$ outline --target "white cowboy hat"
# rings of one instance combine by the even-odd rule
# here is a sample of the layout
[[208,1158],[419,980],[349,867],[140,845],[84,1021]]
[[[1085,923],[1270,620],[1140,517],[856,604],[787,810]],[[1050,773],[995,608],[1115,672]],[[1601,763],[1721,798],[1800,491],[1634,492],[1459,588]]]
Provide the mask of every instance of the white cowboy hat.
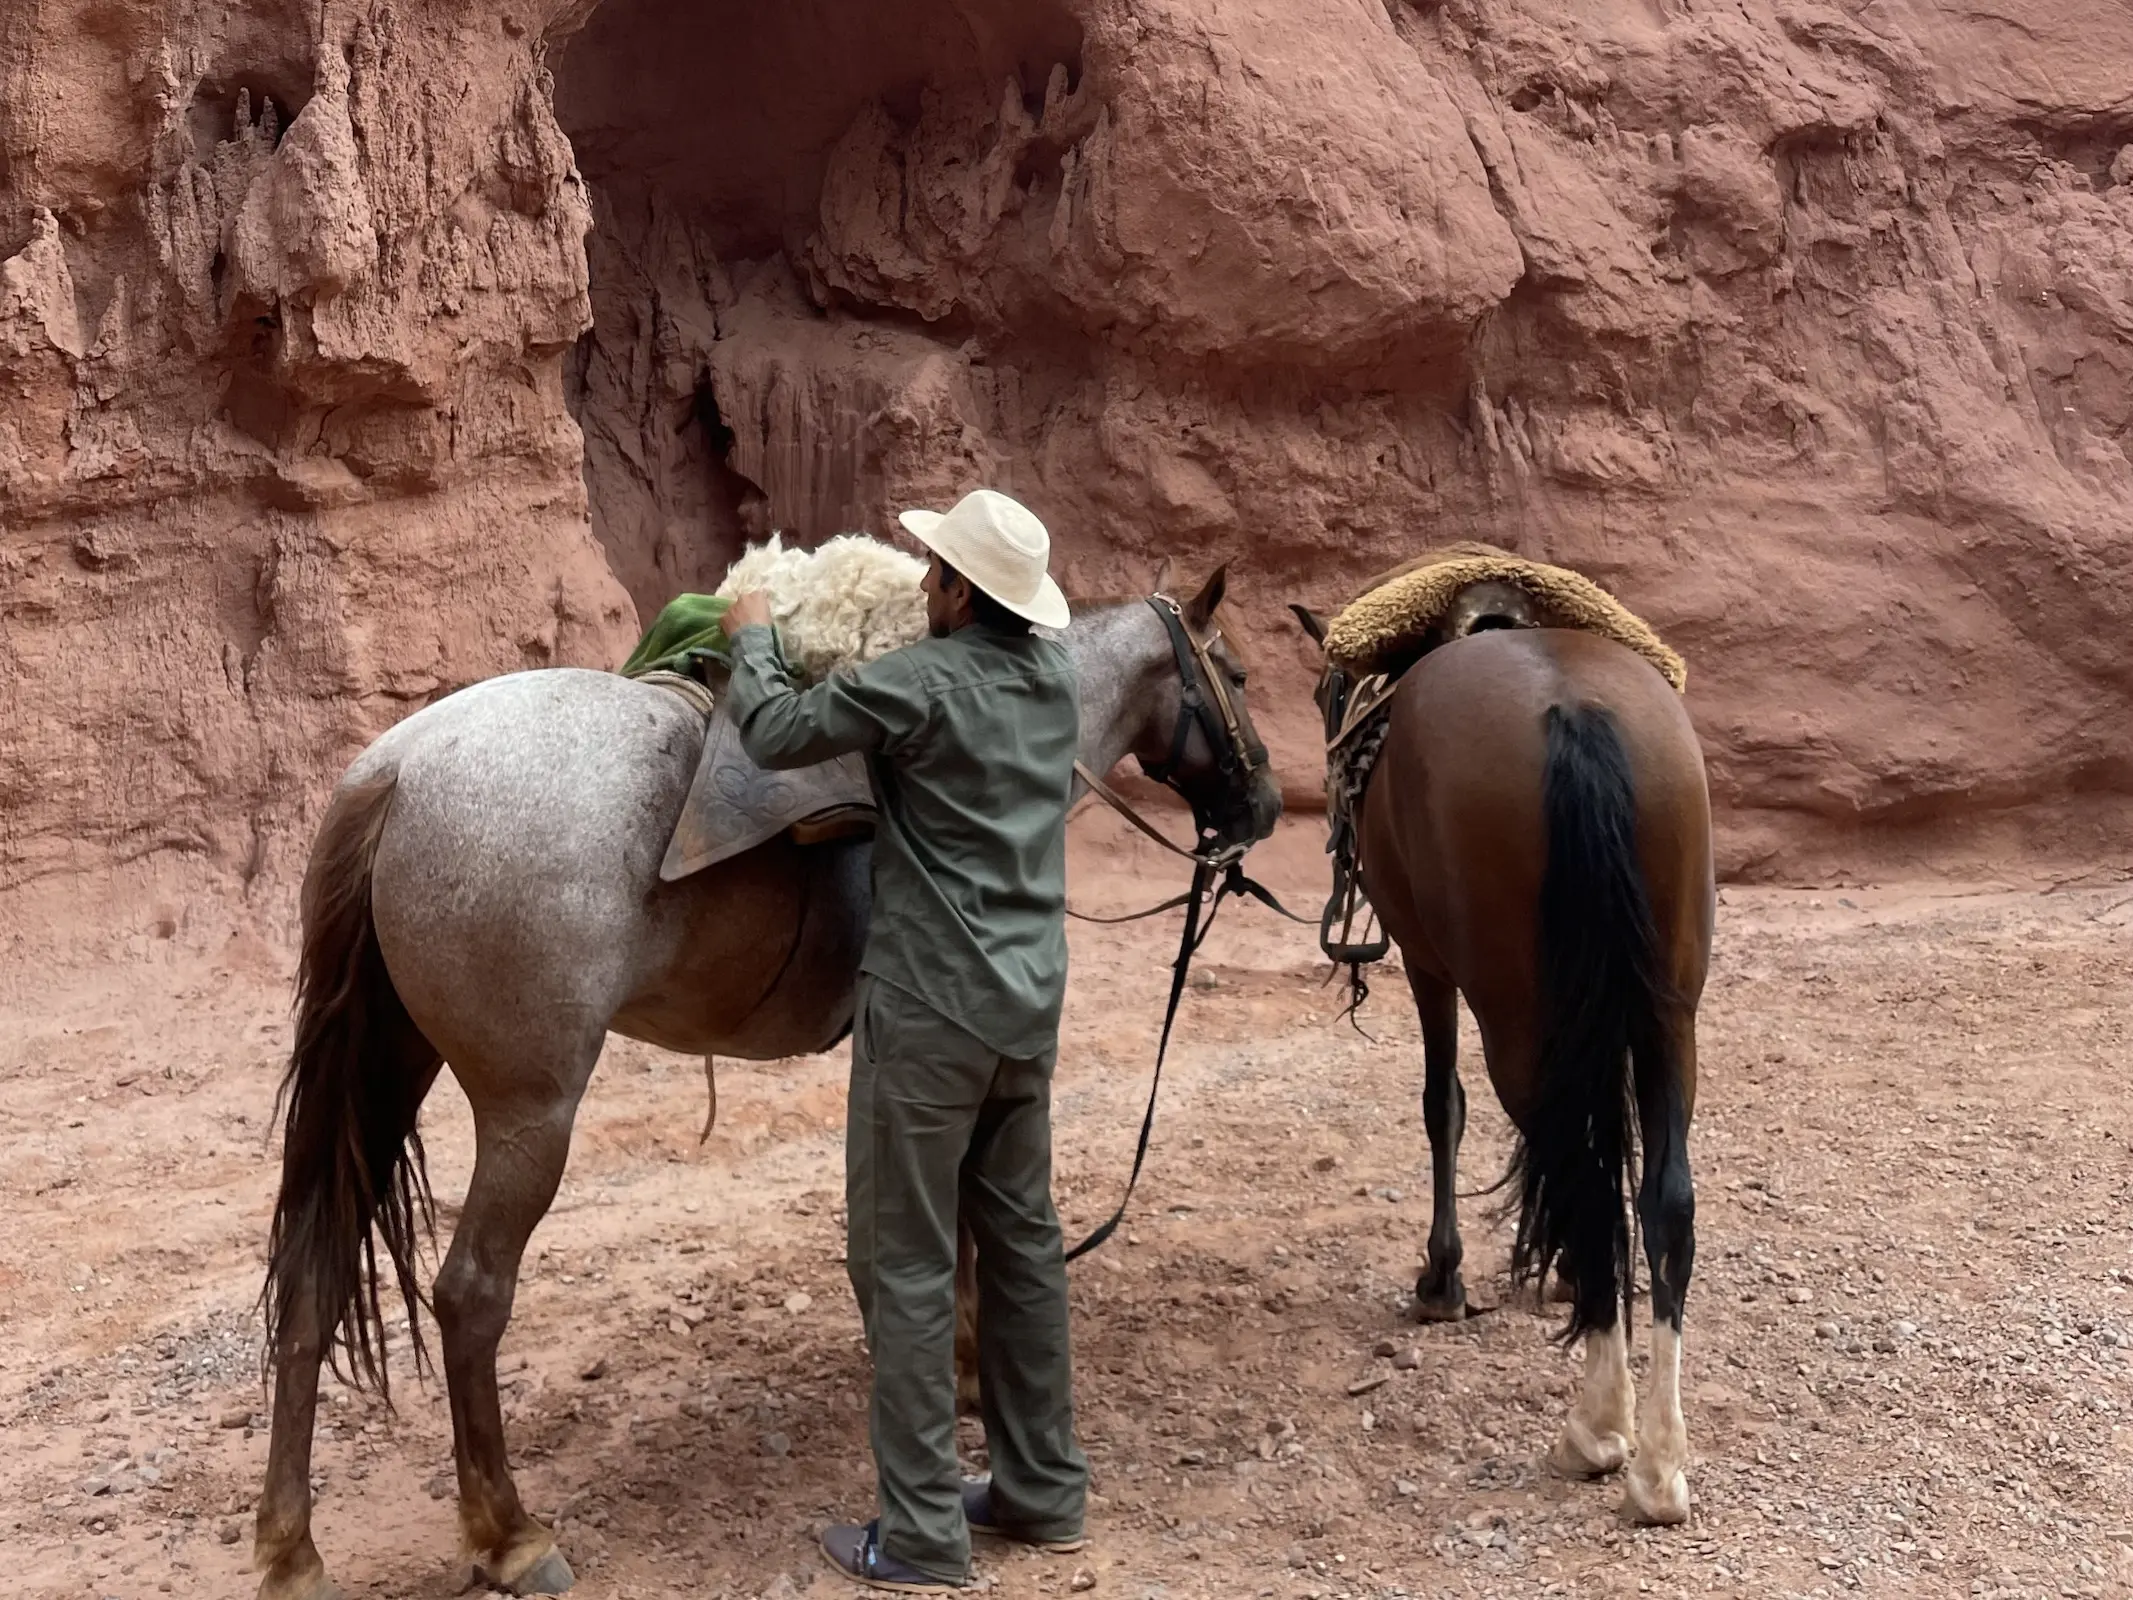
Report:
[[923,509],[901,511],[898,522],[916,539],[1006,609],[1040,626],[1063,629],[1070,621],[1070,610],[1062,592],[1047,571],[1050,543],[1046,527],[1032,512],[1010,497],[987,488],[970,492],[945,514]]

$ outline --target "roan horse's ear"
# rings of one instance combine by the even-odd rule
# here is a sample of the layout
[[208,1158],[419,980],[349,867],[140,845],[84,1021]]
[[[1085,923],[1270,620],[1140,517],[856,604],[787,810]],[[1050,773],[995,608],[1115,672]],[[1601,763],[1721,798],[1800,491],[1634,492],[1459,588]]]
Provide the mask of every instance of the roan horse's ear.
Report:
[[1224,562],[1210,575],[1199,591],[1184,607],[1186,619],[1195,629],[1204,629],[1211,620],[1225,593],[1228,563]]
[[1313,642],[1323,648],[1327,632],[1326,623],[1309,609],[1301,604],[1291,603],[1289,607],[1303,629]]
[[1151,593],[1168,593],[1174,580],[1174,562],[1170,556],[1164,555],[1158,564],[1150,589]]

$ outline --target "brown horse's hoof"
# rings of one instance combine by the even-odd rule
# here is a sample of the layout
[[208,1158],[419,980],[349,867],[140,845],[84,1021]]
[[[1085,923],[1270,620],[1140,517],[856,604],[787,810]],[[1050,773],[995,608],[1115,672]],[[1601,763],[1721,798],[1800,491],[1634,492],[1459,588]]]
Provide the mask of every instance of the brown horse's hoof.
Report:
[[280,1555],[265,1562],[266,1570],[259,1587],[257,1600],[345,1600],[344,1594],[327,1576],[323,1563],[307,1534],[296,1548],[283,1550]]
[[515,1578],[506,1579],[495,1576],[478,1564],[474,1571],[474,1584],[516,1596],[553,1596],[568,1593],[575,1585],[574,1573],[560,1551],[552,1547]]
[[1624,1512],[1637,1523],[1653,1526],[1673,1526],[1685,1522],[1690,1514],[1691,1498],[1684,1472],[1679,1469],[1640,1470],[1644,1465],[1641,1458],[1632,1467],[1627,1479],[1623,1505]]
[[1428,1323],[1445,1323],[1465,1320],[1468,1314],[1466,1295],[1461,1275],[1456,1270],[1440,1275],[1425,1271],[1417,1281],[1413,1309],[1417,1321]]
[[1574,1414],[1568,1420],[1548,1459],[1549,1466],[1561,1476],[1582,1480],[1607,1476],[1621,1469],[1629,1461],[1632,1445],[1624,1435],[1610,1430],[1596,1429]]
[[257,1600],[346,1600],[344,1593],[319,1569],[298,1580],[280,1579],[270,1572],[261,1582]]

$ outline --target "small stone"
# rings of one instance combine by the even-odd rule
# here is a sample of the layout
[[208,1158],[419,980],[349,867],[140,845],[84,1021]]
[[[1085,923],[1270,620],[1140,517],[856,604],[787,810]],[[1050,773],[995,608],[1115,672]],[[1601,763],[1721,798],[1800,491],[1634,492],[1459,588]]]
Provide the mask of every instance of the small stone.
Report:
[[1338,1158],[1332,1155],[1323,1155],[1316,1158],[1312,1164],[1312,1170],[1321,1174],[1333,1172],[1338,1164]]
[[1393,1487],[1396,1493],[1403,1497],[1415,1497],[1419,1492],[1419,1486],[1412,1481],[1396,1477],[1393,1481]]
[[227,1546],[236,1544],[242,1536],[241,1526],[234,1521],[225,1521],[219,1527],[217,1536],[220,1543]]
[[1419,1369],[1421,1362],[1421,1352],[1419,1347],[1410,1346],[1399,1351],[1393,1358],[1393,1364],[1396,1369],[1404,1371],[1411,1371]]
[[1909,1340],[1915,1338],[1919,1331],[1916,1325],[1907,1320],[1897,1320],[1891,1326],[1890,1332],[1897,1340]]
[[1841,1330],[1835,1321],[1826,1319],[1817,1323],[1815,1329],[1816,1338],[1824,1340],[1834,1341]]
[[1097,1586],[1097,1578],[1093,1571],[1084,1567],[1075,1570],[1070,1580],[1070,1590],[1077,1593],[1092,1590]]
[[1363,1432],[1375,1431],[1377,1416],[1371,1411],[1367,1409],[1361,1413],[1360,1424]]
[[686,1337],[689,1331],[687,1323],[679,1317],[673,1317],[668,1324],[668,1330],[674,1337]]
[[1377,1373],[1357,1379],[1348,1385],[1346,1391],[1349,1396],[1354,1397],[1363,1395],[1383,1386],[1391,1380],[1389,1374]]
[[1375,1344],[1372,1352],[1375,1357],[1382,1358],[1393,1358],[1397,1353],[1399,1348],[1394,1340],[1388,1339],[1382,1339]]
[[787,1297],[783,1304],[786,1312],[793,1315],[800,1315],[809,1310],[813,1303],[812,1296],[804,1291],[798,1291]]
[[596,1381],[607,1376],[609,1369],[609,1364],[606,1358],[602,1357],[596,1359],[581,1369],[579,1375],[582,1380],[589,1382]]
[[1302,1570],[1309,1566],[1309,1557],[1300,1545],[1291,1545],[1284,1554],[1286,1563],[1291,1569]]
[[108,1495],[113,1488],[109,1479],[102,1476],[93,1476],[83,1481],[82,1492],[92,1497]]
[[218,1418],[218,1427],[227,1430],[238,1430],[251,1426],[252,1413],[249,1408],[241,1407],[223,1411]]
[[781,1458],[790,1454],[792,1447],[789,1437],[781,1431],[764,1434],[760,1443],[761,1452],[768,1456]]
[[1206,1451],[1198,1449],[1189,1449],[1180,1453],[1177,1458],[1177,1466],[1204,1466],[1207,1460]]
[[1795,1286],[1785,1290],[1785,1297],[1788,1302],[1797,1305],[1805,1305],[1811,1301],[1811,1291],[1803,1286]]

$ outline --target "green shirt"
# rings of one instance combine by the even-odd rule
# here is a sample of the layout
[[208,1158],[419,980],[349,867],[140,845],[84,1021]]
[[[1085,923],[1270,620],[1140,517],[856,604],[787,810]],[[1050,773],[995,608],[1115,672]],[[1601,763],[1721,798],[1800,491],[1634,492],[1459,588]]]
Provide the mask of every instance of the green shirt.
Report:
[[1009,1059],[1033,1059],[1054,1052],[1066,978],[1065,827],[1079,736],[1078,691],[1072,663],[1058,643],[1033,635],[1010,635],[973,624],[946,638],[929,638],[805,689],[798,688],[770,628],[757,625],[738,634],[727,707],[750,757],[766,769],[801,767],[855,751],[865,754],[880,812],[873,857],[874,900],[862,970],[928,1004]]

